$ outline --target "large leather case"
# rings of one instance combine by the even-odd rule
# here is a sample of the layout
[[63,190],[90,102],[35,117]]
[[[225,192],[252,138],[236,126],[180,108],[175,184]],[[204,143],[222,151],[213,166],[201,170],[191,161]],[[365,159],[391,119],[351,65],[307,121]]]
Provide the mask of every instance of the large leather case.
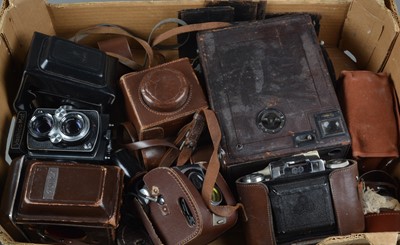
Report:
[[200,32],[197,37],[199,49],[199,54],[205,78],[210,106],[216,113],[222,129],[221,153],[223,165],[229,178],[233,180],[242,175],[264,167],[269,160],[312,150],[318,150],[321,157],[326,159],[339,158],[346,156],[350,143],[350,139],[325,61],[310,16],[306,14],[298,14],[277,17],[261,21],[247,22],[220,29]]
[[72,244],[114,244],[116,237],[116,230],[119,224],[120,214],[120,206],[122,202],[123,172],[119,167],[112,166],[66,162],[43,161],[29,160],[24,157],[14,159],[12,163],[12,168],[7,180],[5,192],[2,198],[9,204],[1,205],[2,214],[5,215],[8,230],[18,235],[19,240],[39,243]]

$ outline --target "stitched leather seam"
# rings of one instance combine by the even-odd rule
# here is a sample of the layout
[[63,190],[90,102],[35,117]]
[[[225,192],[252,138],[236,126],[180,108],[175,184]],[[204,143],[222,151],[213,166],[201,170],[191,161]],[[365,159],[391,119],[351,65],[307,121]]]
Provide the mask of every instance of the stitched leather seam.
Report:
[[176,119],[179,119],[186,116],[196,113],[198,111],[208,108],[208,106],[206,105],[203,107],[197,108],[182,114],[178,114],[172,117],[169,117],[163,120],[160,120],[154,123],[149,124],[141,126],[145,129],[151,128],[157,126],[166,122],[172,121]]
[[244,189],[251,188],[261,189],[264,194],[265,194],[267,202],[267,206],[266,215],[268,219],[270,226],[269,233],[270,231],[271,237],[269,243],[270,244],[276,244],[275,239],[275,235],[274,231],[273,222],[272,212],[269,199],[269,196],[266,189],[267,187],[265,186],[264,188],[264,184],[240,184]]
[[160,112],[152,109],[144,102],[142,97],[141,92],[139,89],[137,89],[138,95],[139,100],[141,104],[144,108],[152,113],[157,115],[162,116],[174,115],[178,113],[187,107],[188,104],[192,101],[193,93],[193,85],[191,84],[189,84],[189,94],[187,99],[185,103],[178,109],[172,112]]
[[[344,173],[342,172],[348,173],[346,172],[351,172],[353,167],[356,166],[354,163],[348,167],[341,169],[334,170],[334,171],[330,173],[329,180],[332,187],[331,179],[336,175]],[[338,193],[335,189],[331,187],[332,197],[333,195],[333,200],[337,200],[338,196],[342,195],[340,194],[342,193]],[[334,205],[334,212],[336,213],[336,217],[342,217],[342,212],[340,212],[341,209],[335,207],[335,201],[333,201]],[[337,218],[336,220],[339,233],[342,234],[342,233],[341,229],[342,225],[341,219]]]
[[398,212],[386,212],[377,214],[376,213],[372,214],[367,214],[366,217],[367,219],[371,217],[389,216],[400,216],[400,213]]

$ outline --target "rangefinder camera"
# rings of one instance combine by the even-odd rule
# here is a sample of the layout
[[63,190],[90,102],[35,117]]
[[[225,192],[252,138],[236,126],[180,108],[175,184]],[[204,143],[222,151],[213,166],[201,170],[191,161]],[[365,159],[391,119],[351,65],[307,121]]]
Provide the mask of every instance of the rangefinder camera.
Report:
[[89,110],[75,109],[64,106],[57,108],[37,108],[30,116],[25,110],[18,113],[16,118],[9,149],[9,154],[12,158],[19,155],[27,154],[34,159],[50,159],[90,161],[104,161],[109,159],[111,148],[111,131],[109,123],[109,116],[106,114],[101,114],[95,110]]
[[[361,203],[358,198],[357,179],[357,165],[355,161],[346,159],[334,159],[326,161],[315,157],[297,156],[272,162],[263,170],[239,178],[236,183],[237,190],[246,210],[248,217],[259,217],[255,219],[251,218],[247,225],[250,240],[255,235],[254,227],[262,227],[272,219],[272,222],[264,232],[270,231],[272,236],[278,244],[303,240],[350,232],[354,232],[360,227],[351,223],[349,232],[339,225],[359,220],[363,224]],[[253,208],[256,202],[259,208],[270,206],[270,210]],[[352,214],[348,214],[348,210],[352,210]],[[343,222],[352,218],[355,220]],[[261,193],[259,189],[266,189]],[[335,199],[338,194],[341,198]]]
[[84,46],[56,36],[49,36],[43,33],[35,32],[32,38],[29,52],[26,59],[22,79],[17,96],[14,101],[14,108],[16,112],[21,111],[26,111],[31,112],[37,108],[55,108],[67,104],[77,108],[96,110],[102,113],[110,113],[111,106],[114,102],[115,98],[116,84],[118,80],[117,70],[118,60],[95,48]]

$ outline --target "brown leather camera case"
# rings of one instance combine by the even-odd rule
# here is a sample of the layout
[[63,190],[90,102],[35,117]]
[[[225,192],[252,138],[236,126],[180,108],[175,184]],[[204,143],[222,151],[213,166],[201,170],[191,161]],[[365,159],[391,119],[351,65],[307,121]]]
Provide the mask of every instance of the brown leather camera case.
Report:
[[[358,190],[358,184],[357,180],[358,174],[357,163],[352,160],[352,164],[346,167],[334,170],[330,172],[328,177],[330,186],[333,205],[337,228],[337,234],[343,235],[360,232],[364,231],[364,217],[361,203],[361,199]],[[273,214],[269,196],[269,189],[267,185],[262,182],[254,183],[244,183],[237,180],[236,185],[239,196],[239,200],[244,206],[249,221],[243,223],[245,231],[247,243],[251,245],[262,244],[277,244],[274,228]],[[301,240],[312,240],[319,237],[309,237],[303,236]],[[315,200],[316,203],[321,202],[322,198]]]
[[121,77],[120,85],[124,95],[126,108],[129,119],[134,125],[137,131],[139,140],[143,140],[175,136],[180,128],[189,122],[195,112],[208,107],[206,98],[188,59],[184,58],[177,60],[144,70],[140,72],[129,73]]
[[95,244],[101,240],[102,244],[114,244],[115,232],[119,222],[123,182],[123,172],[119,167],[88,164],[32,161],[27,163],[26,171],[20,195],[20,200],[15,212],[15,222],[23,228],[32,242],[53,242],[77,244]]

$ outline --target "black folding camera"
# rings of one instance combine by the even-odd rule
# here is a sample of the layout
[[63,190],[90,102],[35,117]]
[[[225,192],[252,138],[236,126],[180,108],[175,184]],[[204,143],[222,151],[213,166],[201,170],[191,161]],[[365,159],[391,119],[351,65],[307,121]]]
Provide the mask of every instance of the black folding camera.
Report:
[[[248,227],[262,227],[269,223],[263,232],[272,231],[270,235],[278,243],[282,243],[319,238],[335,234],[347,234],[351,232],[361,232],[359,223],[363,225],[363,217],[361,203],[358,197],[357,182],[357,165],[355,161],[344,159],[337,159],[326,161],[318,158],[301,155],[272,162],[263,170],[239,178],[236,184],[239,195],[245,206],[248,217],[252,217],[246,225],[248,229],[247,239],[252,239],[256,232]],[[257,202],[258,207],[270,207],[263,210],[253,207]]]
[[36,108],[56,108],[62,105],[70,105],[76,108],[97,110],[102,113],[109,113],[110,105],[115,101],[115,87],[118,80],[116,69],[118,64],[118,60],[97,49],[80,45],[71,41],[54,36],[49,36],[41,33],[35,32],[33,36],[29,52],[26,61],[21,84],[16,98],[14,102],[14,108],[16,112],[21,111],[26,111],[31,112]]
[[9,155],[13,157],[27,153],[31,158],[38,159],[55,159],[64,160],[95,161],[100,162],[109,158],[111,147],[111,130],[109,126],[109,118],[108,114],[101,114],[95,110],[90,110],[74,109],[62,106],[56,109],[50,108],[38,108],[30,115],[25,111],[18,112],[9,148]]

